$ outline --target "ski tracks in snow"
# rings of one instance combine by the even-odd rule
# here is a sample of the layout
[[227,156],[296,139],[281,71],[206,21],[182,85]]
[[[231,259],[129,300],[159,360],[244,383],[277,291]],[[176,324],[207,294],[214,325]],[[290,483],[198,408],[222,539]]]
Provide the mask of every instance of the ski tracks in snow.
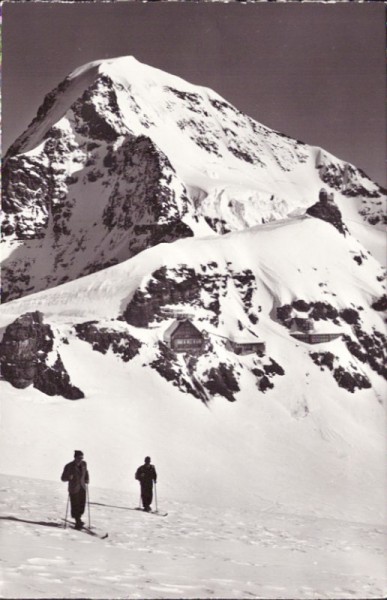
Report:
[[91,508],[92,524],[109,531],[109,538],[104,540],[61,526],[61,512],[65,510],[66,493],[62,486],[51,482],[0,475],[0,497],[2,508],[0,541],[3,549],[0,565],[2,576],[1,597],[44,598],[243,598],[295,598],[299,599],[326,598],[372,598],[385,596],[387,588],[384,577],[385,531],[382,526],[292,515],[242,508],[204,507],[170,501],[163,509],[169,509],[168,517],[161,519],[137,511],[122,491],[94,490]]

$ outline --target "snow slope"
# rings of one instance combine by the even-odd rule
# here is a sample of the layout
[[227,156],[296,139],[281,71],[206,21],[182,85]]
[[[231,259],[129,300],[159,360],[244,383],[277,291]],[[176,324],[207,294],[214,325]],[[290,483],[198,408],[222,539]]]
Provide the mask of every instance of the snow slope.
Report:
[[2,563],[2,593],[3,597],[42,598],[128,598],[297,598],[301,600],[316,598],[367,598],[384,597],[386,586],[383,556],[385,549],[384,529],[377,524],[313,518],[283,513],[275,508],[260,510],[242,505],[222,511],[217,507],[206,507],[190,502],[168,501],[169,517],[159,518],[132,510],[136,503],[136,491],[133,487],[125,493],[93,488],[90,508],[92,523],[103,531],[108,523],[109,539],[102,540],[74,530],[61,528],[66,502],[63,485],[30,479],[0,476],[0,498],[4,505],[1,537],[7,551]]
[[[274,222],[217,237],[211,236],[182,240],[148,249],[132,259],[76,281],[3,305],[2,313],[16,314],[28,310],[45,308],[46,314],[62,314],[75,317],[80,316],[85,318],[91,313],[97,317],[116,318],[145,276],[163,266],[172,267],[181,264],[188,264],[195,268],[212,261],[218,264],[231,262],[235,269],[249,268],[254,271],[261,284],[259,303],[265,302],[265,310],[270,313],[274,302],[285,303],[302,296],[306,299],[316,300],[324,296],[339,306],[348,304],[369,303],[383,294],[384,286],[381,277],[383,271],[375,259],[368,255],[360,266],[352,257],[365,250],[355,239],[342,236],[328,223],[306,216]],[[334,300],[335,291],[343,298]],[[320,282],[325,283],[326,290],[321,290]],[[267,287],[270,293],[264,294]]]

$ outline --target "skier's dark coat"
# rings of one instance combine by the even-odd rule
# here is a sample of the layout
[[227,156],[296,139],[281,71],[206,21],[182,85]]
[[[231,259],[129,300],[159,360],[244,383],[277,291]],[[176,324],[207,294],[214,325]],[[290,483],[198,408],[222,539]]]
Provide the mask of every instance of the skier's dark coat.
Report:
[[73,461],[65,465],[61,478],[64,482],[68,481],[68,487],[71,505],[71,515],[75,520],[80,519],[85,510],[86,496],[86,486],[89,482],[89,474],[87,468],[87,463],[83,460],[78,466],[75,461]]
[[140,483],[141,487],[141,497],[144,509],[148,510],[152,502],[153,496],[153,482],[157,483],[157,474],[154,465],[145,463],[145,464],[139,467],[136,472],[135,477]]

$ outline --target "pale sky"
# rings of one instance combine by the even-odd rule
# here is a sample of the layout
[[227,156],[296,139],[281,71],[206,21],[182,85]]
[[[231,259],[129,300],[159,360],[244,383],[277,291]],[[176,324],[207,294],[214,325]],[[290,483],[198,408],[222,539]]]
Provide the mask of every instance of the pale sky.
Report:
[[3,4],[3,147],[4,151],[29,124],[46,94],[76,67],[93,60],[131,54],[141,61],[179,76],[193,83],[212,88],[241,110],[265,125],[313,145],[321,146],[335,155],[358,166],[379,183],[385,184],[386,130],[384,52],[385,44],[383,3],[343,3],[331,4],[309,3],[186,3],[155,2],[51,3],[18,2]]

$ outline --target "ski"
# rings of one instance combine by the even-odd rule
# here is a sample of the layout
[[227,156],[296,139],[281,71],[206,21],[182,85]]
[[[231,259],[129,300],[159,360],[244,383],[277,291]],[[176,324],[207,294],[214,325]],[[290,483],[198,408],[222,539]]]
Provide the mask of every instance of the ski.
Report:
[[[90,527],[83,525],[82,529],[78,529],[71,523],[67,523],[67,528],[77,531],[84,532],[94,537],[97,537],[101,539],[105,539],[108,538],[108,532],[104,533],[99,533],[92,528],[88,528]],[[66,525],[64,525],[64,528],[66,528]]]
[[137,510],[145,513],[154,515],[158,516],[165,517],[168,515],[168,512],[164,512],[164,513],[157,510],[147,511],[139,507],[138,507],[134,510]]
[[81,530],[79,531],[84,531],[89,534],[95,537],[97,537],[101,539],[105,539],[108,538],[108,532],[104,533],[99,533],[92,528],[86,527],[88,526],[83,526]]

